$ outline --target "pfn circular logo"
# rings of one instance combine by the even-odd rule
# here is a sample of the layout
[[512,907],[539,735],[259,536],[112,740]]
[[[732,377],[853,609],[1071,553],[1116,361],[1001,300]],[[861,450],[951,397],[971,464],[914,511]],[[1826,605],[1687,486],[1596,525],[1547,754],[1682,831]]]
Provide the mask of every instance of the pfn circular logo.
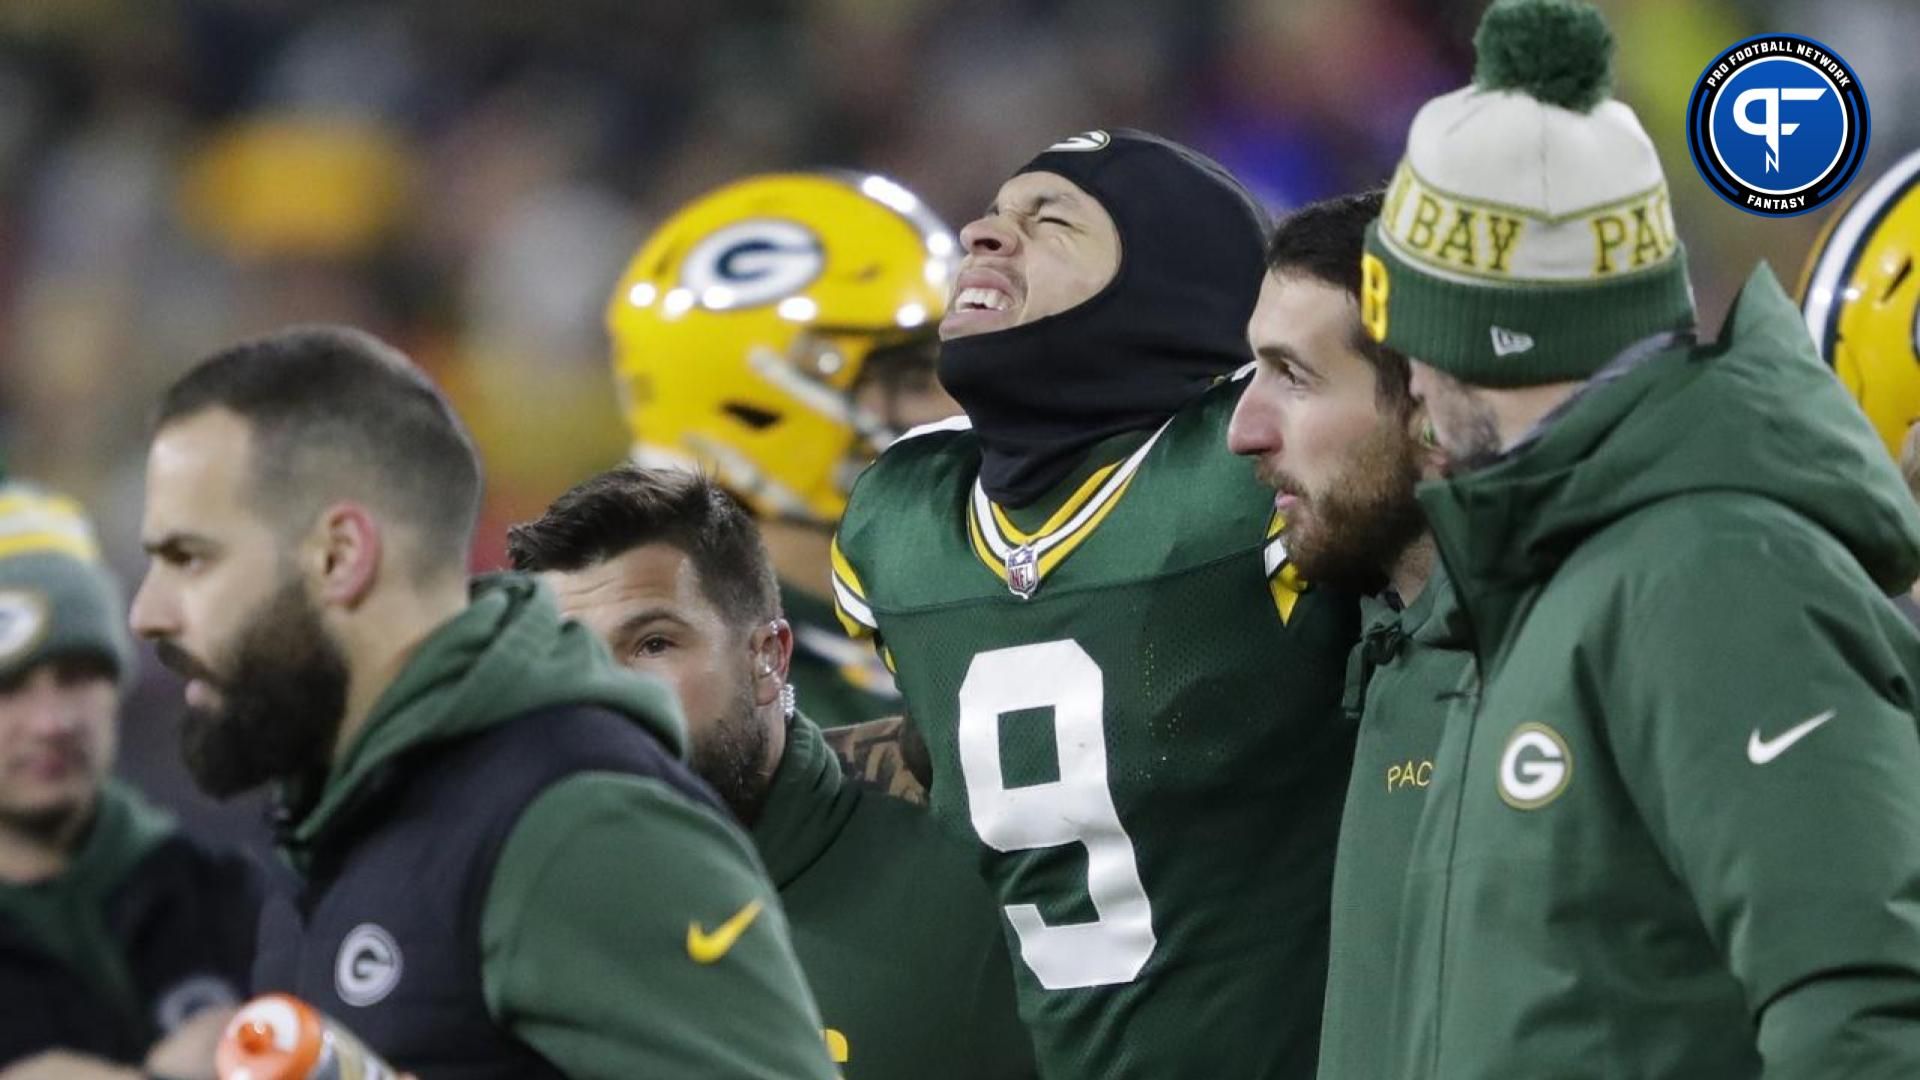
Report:
[[1852,68],[1824,44],[1799,35],[1781,34],[1751,38],[1731,46],[1708,65],[1695,86],[1688,104],[1687,133],[1692,161],[1707,185],[1728,202],[1755,215],[1786,218],[1814,210],[1840,195],[1856,175],[1869,147],[1870,120],[1866,94]]

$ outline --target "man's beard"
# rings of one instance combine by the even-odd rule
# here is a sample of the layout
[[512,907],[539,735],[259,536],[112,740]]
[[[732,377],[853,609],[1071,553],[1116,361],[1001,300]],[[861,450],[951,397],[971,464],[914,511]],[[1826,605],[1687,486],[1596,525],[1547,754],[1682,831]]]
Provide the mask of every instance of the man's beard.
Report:
[[1420,478],[1420,449],[1398,421],[1385,419],[1353,446],[1337,476],[1320,492],[1305,492],[1283,475],[1262,477],[1278,489],[1292,493],[1303,501],[1305,511],[1284,532],[1287,555],[1306,580],[1368,592],[1384,587],[1394,564],[1427,528],[1415,491]]
[[1436,372],[1436,392],[1429,395],[1426,405],[1430,412],[1444,419],[1444,452],[1448,462],[1446,471],[1449,476],[1475,471],[1493,463],[1503,455],[1503,445],[1496,415],[1491,405],[1479,394],[1452,376]]
[[222,799],[270,782],[326,767],[345,711],[349,670],[342,648],[323,626],[318,612],[296,580],[289,580],[266,599],[242,626],[223,677],[167,640],[156,646],[163,663],[180,674],[205,680],[218,692],[219,701],[212,707],[187,706],[182,732],[183,757],[189,771],[203,791]]
[[690,767],[711,787],[742,824],[752,825],[765,801],[767,781],[762,771],[768,754],[769,735],[757,712],[751,680],[743,680],[730,700],[727,712],[704,736],[694,742],[690,755]]
[[79,831],[78,827],[95,812],[99,791],[96,789],[83,798],[57,804],[22,810],[0,808],[0,830],[24,838],[37,845],[52,846],[68,839]]

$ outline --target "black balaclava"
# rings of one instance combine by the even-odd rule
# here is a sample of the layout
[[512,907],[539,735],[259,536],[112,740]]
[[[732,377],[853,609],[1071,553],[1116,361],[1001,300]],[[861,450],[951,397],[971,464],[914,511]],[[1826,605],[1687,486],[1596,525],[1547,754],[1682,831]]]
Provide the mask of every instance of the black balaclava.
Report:
[[1019,326],[943,342],[939,359],[939,381],[966,411],[982,445],[981,485],[994,501],[1014,508],[1030,503],[1069,476],[1092,445],[1120,433],[1157,427],[1215,380],[1251,360],[1244,334],[1265,273],[1264,249],[1270,221],[1257,202],[1223,167],[1189,148],[1141,131],[1118,130],[1080,134],[1043,152],[1013,175],[1043,171],[1062,175],[1100,202],[1117,226],[1121,259],[1114,277],[1100,292],[1071,309]]

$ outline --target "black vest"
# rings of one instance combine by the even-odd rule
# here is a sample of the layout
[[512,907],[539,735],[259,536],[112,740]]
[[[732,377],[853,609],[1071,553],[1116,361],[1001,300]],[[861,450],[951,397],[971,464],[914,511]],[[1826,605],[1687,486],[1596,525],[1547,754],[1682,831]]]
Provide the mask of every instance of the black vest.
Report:
[[296,896],[269,899],[263,916],[254,979],[257,992],[290,992],[337,1020],[395,1066],[428,1080],[557,1077],[565,1075],[490,1017],[483,995],[480,927],[486,895],[501,848],[526,807],[553,783],[583,771],[624,773],[656,779],[724,817],[719,800],[650,734],[628,717],[598,707],[566,706],[527,714],[463,740],[433,745],[388,763],[362,786],[312,854],[311,870]]
[[52,957],[18,928],[0,921],[0,1067],[43,1050],[63,1048],[128,1064],[140,1063],[156,1041],[201,1007],[236,1003],[245,995],[259,917],[262,883],[259,867],[242,854],[216,852],[177,832],[160,843],[129,873],[100,914],[108,934],[126,962],[143,1014],[124,1018],[91,980]]

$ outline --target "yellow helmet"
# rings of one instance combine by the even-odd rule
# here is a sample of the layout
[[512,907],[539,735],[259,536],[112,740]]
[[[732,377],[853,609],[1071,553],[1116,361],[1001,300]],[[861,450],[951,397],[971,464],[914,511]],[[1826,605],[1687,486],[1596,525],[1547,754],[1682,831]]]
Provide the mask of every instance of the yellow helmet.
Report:
[[910,191],[883,176],[820,171],[756,176],[730,184],[680,209],[650,237],[630,264],[610,299],[606,317],[613,343],[613,367],[638,462],[705,468],[764,516],[828,524],[837,521],[856,472],[892,435],[879,420],[854,408],[851,393],[876,351],[932,343],[960,252],[954,234]]
[[1821,354],[1860,403],[1888,447],[1896,456],[1909,427],[1920,418],[1920,154],[1920,150],[1900,160],[1840,216],[1816,245],[1807,267],[1801,309]]

